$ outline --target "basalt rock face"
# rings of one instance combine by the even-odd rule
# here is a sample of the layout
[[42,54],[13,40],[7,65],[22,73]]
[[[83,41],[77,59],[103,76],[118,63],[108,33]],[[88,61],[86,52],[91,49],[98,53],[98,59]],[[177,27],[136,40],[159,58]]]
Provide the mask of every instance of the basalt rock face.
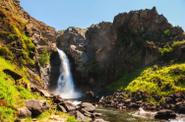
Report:
[[113,23],[107,22],[103,22],[96,25],[93,25],[86,30],[81,29],[77,28],[70,28],[64,31],[59,33],[57,40],[57,47],[64,50],[70,58],[74,67],[73,71],[75,78],[79,84],[91,84],[89,85],[96,89],[108,83],[119,79],[122,74],[128,72],[132,71],[137,68],[152,64],[153,63],[158,61],[161,59],[162,55],[159,49],[163,47],[168,43],[172,43],[173,41],[185,39],[183,31],[180,27],[173,27],[167,20],[163,15],[159,15],[155,8],[136,11],[132,11],[128,13],[122,13],[117,15],[114,19]]
[[33,77],[37,75],[41,78],[42,81],[49,81],[49,62],[45,60],[49,60],[50,59],[43,58],[46,53],[49,55],[50,51],[54,50],[55,46],[56,36],[56,32],[54,28],[50,27],[43,23],[33,18],[22,9],[18,0],[1,0],[0,3],[0,56],[1,56],[8,60],[13,61],[19,65],[28,68],[30,76],[30,80],[39,85],[44,87],[44,82],[40,83],[36,80]]

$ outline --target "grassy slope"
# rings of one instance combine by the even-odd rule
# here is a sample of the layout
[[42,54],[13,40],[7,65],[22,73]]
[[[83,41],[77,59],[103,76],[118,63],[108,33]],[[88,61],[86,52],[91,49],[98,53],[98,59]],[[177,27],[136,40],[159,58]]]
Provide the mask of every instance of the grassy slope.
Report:
[[161,66],[161,67],[156,65],[148,67],[147,67],[144,69],[138,70],[130,74],[125,75],[118,81],[109,86],[108,89],[111,90],[119,89],[131,91],[132,92],[141,91],[145,92],[149,94],[155,94],[160,96],[164,96],[180,91],[185,91],[185,63],[181,63],[177,64],[173,64],[168,66]]
[[184,91],[185,89],[185,64],[183,63],[181,64],[175,64],[167,66],[161,67],[151,67],[147,68],[135,79],[128,85],[126,89],[133,92],[136,91],[140,90],[146,92],[150,94],[164,95],[168,95],[179,91]]
[[[31,93],[29,88],[27,89],[23,87],[23,84],[27,84],[27,86],[29,86],[29,82],[25,75],[24,70],[20,70],[20,68],[19,68],[15,65],[10,62],[5,60],[4,58],[0,57],[0,92],[0,97],[2,105],[0,107],[0,113],[1,117],[0,119],[3,120],[10,121],[14,120],[15,116],[16,108],[18,108],[22,106],[24,106],[24,100],[27,99],[38,98],[38,96]],[[24,77],[16,82],[12,77],[8,75],[3,72],[4,69],[8,69],[14,71]]]
[[[24,104],[25,100],[31,99],[35,99],[46,100],[45,98],[40,96],[39,94],[34,93],[33,94],[29,88],[29,81],[27,78],[26,69],[22,68],[21,68],[17,66],[11,62],[6,60],[2,57],[0,57],[0,100],[0,121],[4,121],[11,122],[15,120],[16,118],[16,109],[21,107],[25,106]],[[48,120],[52,115],[57,115],[62,118],[64,119],[64,121],[72,122],[76,122],[75,118],[73,117],[58,111],[52,108],[49,108],[51,109],[41,114],[37,119],[42,122],[44,122]],[[21,79],[16,81],[9,75],[8,75],[2,71],[5,69],[8,69],[15,72],[24,77]],[[25,121],[29,121],[31,122],[33,120],[30,118],[26,118]],[[50,100],[48,100],[48,103],[52,104]],[[27,88],[23,87],[25,86],[26,83]]]

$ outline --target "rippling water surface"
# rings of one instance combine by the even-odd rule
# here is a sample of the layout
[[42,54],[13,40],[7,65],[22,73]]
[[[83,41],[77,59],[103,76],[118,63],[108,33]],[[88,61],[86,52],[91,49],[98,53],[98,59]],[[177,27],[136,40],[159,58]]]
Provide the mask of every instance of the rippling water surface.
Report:
[[136,113],[132,111],[133,112],[129,111],[119,111],[114,109],[108,108],[98,108],[97,111],[98,112],[102,113],[104,119],[110,122],[185,122],[185,117],[183,116],[179,116],[177,120],[158,120],[146,118],[133,116],[132,114]]

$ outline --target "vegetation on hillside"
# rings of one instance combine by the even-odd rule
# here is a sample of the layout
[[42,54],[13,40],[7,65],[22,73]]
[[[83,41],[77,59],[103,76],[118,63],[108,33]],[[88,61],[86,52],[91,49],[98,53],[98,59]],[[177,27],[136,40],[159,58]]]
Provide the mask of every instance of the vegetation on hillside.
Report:
[[[44,83],[40,76],[38,69],[37,64],[40,63],[40,65],[44,66],[49,64],[49,53],[47,49],[47,46],[43,48],[43,51],[39,52],[35,43],[27,31],[26,25],[30,23],[34,23],[33,21],[38,24],[38,26],[44,27],[49,29],[49,27],[35,20],[30,21],[31,17],[25,12],[22,9],[19,5],[19,3],[13,0],[0,0],[0,27],[1,25],[0,34],[0,121],[11,122],[17,120],[17,114],[18,108],[21,108],[25,106],[25,101],[34,99],[47,101],[52,107],[48,110],[43,113],[36,118],[38,121],[42,121],[44,122],[49,120],[52,115],[57,115],[65,120],[63,121],[76,122],[75,118],[56,110],[56,106],[53,107],[51,100],[47,99],[36,92],[32,92],[31,87],[30,89],[30,84],[36,83],[39,87],[43,87]],[[32,121],[32,117],[24,119],[26,121]]]
[[[0,120],[4,121],[4,120],[8,121],[12,121],[15,119],[16,115],[16,108],[18,108],[24,106],[24,100],[29,99],[37,98],[40,97],[36,94],[31,93],[30,89],[29,88],[29,81],[27,78],[27,76],[24,70],[26,69],[20,69],[22,68],[18,67],[11,62],[8,61],[1,57],[0,58],[0,92],[0,114],[1,116]],[[4,70],[9,70],[18,74],[22,77],[21,79],[17,80],[16,80],[10,75],[4,72]],[[27,88],[24,87],[26,86]]]
[[[16,66],[14,63],[4,59],[3,57],[0,57],[0,92],[0,121],[12,122],[13,121],[17,118],[17,109],[25,106],[25,100],[36,99],[41,100],[45,100],[47,99],[43,97],[39,94],[31,91],[30,87],[30,82],[28,79],[27,69]],[[59,117],[63,118],[64,121],[71,122],[77,122],[75,118],[66,114],[63,113],[51,107],[51,108],[43,113],[37,117],[37,120],[44,122],[50,119],[51,116],[56,115]],[[13,75],[7,74],[5,71],[7,70],[11,71],[18,75],[20,75],[20,78],[19,79],[15,79]],[[25,118],[25,121],[31,122],[32,120],[32,118]],[[46,100],[50,103],[52,106],[52,102],[50,100]]]
[[183,45],[185,45],[185,40],[181,40],[183,41],[175,41],[168,43],[167,43],[161,48],[159,48],[160,53],[163,55],[165,55],[173,52],[174,50]]
[[185,91],[185,63],[175,63],[177,64],[173,64],[165,66],[160,66],[156,65],[150,66],[147,67],[136,71],[129,74],[125,74],[120,80],[112,84],[108,87],[106,88],[109,90],[117,90],[115,89],[126,90],[132,92],[142,91],[150,95],[166,96],[180,91]]

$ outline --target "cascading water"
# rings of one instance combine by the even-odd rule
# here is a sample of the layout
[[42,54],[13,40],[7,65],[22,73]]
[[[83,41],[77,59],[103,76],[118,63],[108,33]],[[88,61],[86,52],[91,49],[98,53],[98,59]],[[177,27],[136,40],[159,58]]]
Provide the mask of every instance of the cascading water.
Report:
[[62,50],[58,49],[57,48],[60,58],[61,62],[60,71],[60,75],[58,79],[57,89],[56,90],[56,94],[61,96],[62,98],[67,99],[73,99],[78,98],[82,95],[80,93],[76,91],[74,87],[74,83],[70,69],[69,61],[67,56],[66,55]]

